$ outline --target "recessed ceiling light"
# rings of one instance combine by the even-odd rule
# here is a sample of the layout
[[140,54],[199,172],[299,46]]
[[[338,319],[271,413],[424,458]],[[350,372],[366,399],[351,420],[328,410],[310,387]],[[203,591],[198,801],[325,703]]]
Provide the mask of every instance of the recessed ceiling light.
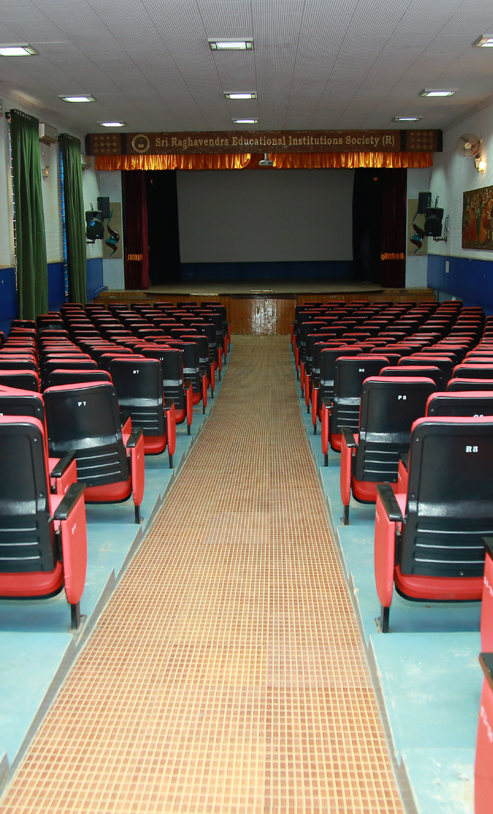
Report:
[[99,121],[98,124],[105,127],[125,127],[126,123],[122,121],[105,121],[107,122]]
[[243,119],[233,119],[232,121],[236,124],[242,124],[249,125],[258,124],[258,119],[254,118],[250,118],[246,119],[247,118]]
[[37,53],[33,47],[27,44],[18,44],[14,45],[10,44],[0,45],[0,56],[7,56],[5,57],[14,56],[26,56],[37,55]]
[[254,91],[252,92],[224,92],[224,96],[229,99],[235,100],[239,100],[256,99],[258,94]]
[[412,116],[397,116],[393,118],[394,123],[395,122],[413,122],[421,120],[422,117]]
[[478,47],[493,47],[493,36],[483,36],[476,40],[473,44],[473,46]]
[[221,40],[215,39],[208,39],[209,47],[214,51],[232,50],[236,51],[241,50],[253,50],[253,38],[240,39],[230,39],[226,38]]
[[447,89],[449,90],[441,89],[423,89],[419,94],[420,96],[425,97],[447,97],[453,95],[457,92],[457,89]]
[[62,95],[58,96],[64,101],[72,103],[80,103],[93,102],[96,100],[93,96],[86,94],[79,95],[68,95],[70,96]]

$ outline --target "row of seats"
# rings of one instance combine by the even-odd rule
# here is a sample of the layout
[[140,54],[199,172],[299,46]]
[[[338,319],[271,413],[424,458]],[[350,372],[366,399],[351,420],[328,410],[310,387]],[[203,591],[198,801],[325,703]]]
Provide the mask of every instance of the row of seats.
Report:
[[171,468],[176,447],[176,423],[186,422],[188,433],[193,419],[193,407],[202,401],[204,412],[209,389],[213,395],[216,369],[219,375],[231,341],[225,311],[220,304],[186,303],[177,308],[168,302],[149,308],[112,303],[108,310],[101,306],[65,305],[60,312],[41,315],[35,320],[14,320],[10,333],[0,346],[0,453],[7,478],[2,479],[0,510],[0,597],[39,597],[52,595],[65,588],[72,615],[72,628],[80,624],[79,604],[85,581],[87,554],[85,503],[123,502],[132,497],[138,524],[145,487],[145,455],[162,453],[167,447]]
[[[375,306],[369,315],[369,303],[304,306],[297,313],[292,336],[295,358],[307,407],[312,410],[314,433],[320,420],[322,447],[327,465],[329,447],[341,453],[340,479],[345,525],[349,522],[350,494],[359,502],[376,502],[374,556],[376,588],[381,605],[380,630],[389,632],[389,615],[394,589],[404,598],[420,601],[460,601],[481,600],[481,663],[484,673],[478,727],[475,773],[475,814],[490,813],[493,790],[493,507],[492,498],[493,428],[493,320],[485,317],[481,310],[454,301],[440,305],[432,303]],[[337,331],[342,318],[351,331]]]

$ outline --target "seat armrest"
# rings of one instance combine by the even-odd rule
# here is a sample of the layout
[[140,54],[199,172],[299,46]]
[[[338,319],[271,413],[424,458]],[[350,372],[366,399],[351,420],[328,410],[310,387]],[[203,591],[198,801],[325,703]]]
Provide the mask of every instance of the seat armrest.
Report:
[[405,468],[407,470],[408,470],[409,460],[409,452],[400,452],[399,457],[399,459]]
[[135,448],[139,440],[143,435],[143,428],[135,427],[132,431],[131,435],[130,435],[126,444],[126,448]]
[[493,561],[493,537],[489,536],[485,536],[482,540],[486,550],[486,554],[490,556]]
[[352,448],[357,448],[358,445],[354,436],[353,430],[347,427],[341,427],[340,430],[344,438],[347,447],[351,449]]
[[479,660],[485,677],[487,682],[493,691],[493,653],[480,653]]
[[332,410],[332,402],[331,400],[327,398],[323,398],[322,401],[325,408],[331,412]]
[[62,477],[65,472],[75,458],[75,452],[71,451],[62,458],[60,458],[54,468],[50,472],[50,476],[56,478]]
[[193,389],[191,380],[185,380],[184,385],[186,404],[187,428],[187,434],[191,435],[190,434],[190,429],[193,419]]
[[120,421],[122,432],[131,432],[131,415],[129,411],[124,410],[120,410]]
[[384,484],[377,484],[376,489],[381,501],[383,507],[389,520],[393,522],[402,522],[403,518],[401,510],[398,504],[393,490],[390,484],[382,483]]
[[58,521],[63,521],[67,520],[71,512],[86,488],[86,484],[81,482],[71,485],[56,509],[54,513],[54,519]]
[[174,405],[174,403],[173,399],[166,398],[165,400],[164,398],[164,404],[163,404],[165,412],[171,409]]
[[493,649],[493,537],[487,536],[483,538],[486,551],[484,570],[482,595],[480,628],[481,634],[481,649],[485,652],[491,652]]

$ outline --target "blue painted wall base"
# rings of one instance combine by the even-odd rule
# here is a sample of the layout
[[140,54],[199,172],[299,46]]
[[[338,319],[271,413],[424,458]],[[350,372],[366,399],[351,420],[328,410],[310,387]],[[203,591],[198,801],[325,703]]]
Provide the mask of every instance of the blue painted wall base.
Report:
[[428,286],[438,291],[463,300],[465,305],[478,305],[482,307],[487,315],[493,314],[493,256],[491,261],[479,260],[461,257],[438,255],[428,255]]
[[[0,330],[7,335],[10,330],[12,320],[18,317],[18,307],[15,274],[15,268],[0,269]],[[48,310],[59,310],[65,301],[65,285],[64,266],[63,262],[48,263]],[[92,300],[105,288],[103,281],[103,263],[102,258],[87,259],[87,300]]]

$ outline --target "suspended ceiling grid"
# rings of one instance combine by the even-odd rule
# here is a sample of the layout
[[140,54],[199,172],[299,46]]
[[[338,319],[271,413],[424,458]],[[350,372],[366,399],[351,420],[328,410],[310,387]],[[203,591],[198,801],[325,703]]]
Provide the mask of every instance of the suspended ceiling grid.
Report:
[[[98,120],[124,119],[128,132],[144,131],[232,130],[234,117],[259,117],[258,129],[290,129],[402,128],[391,120],[396,115],[422,115],[418,128],[444,128],[493,96],[493,49],[472,48],[472,43],[482,34],[493,34],[493,5],[490,0],[353,0],[91,0],[0,0],[0,43],[31,43],[40,55],[27,58],[0,58],[0,84],[3,93],[70,122],[79,132],[96,132]],[[213,37],[253,37],[255,46],[251,52],[212,53],[206,40]],[[418,97],[419,91],[424,88],[458,88],[454,97],[436,100]],[[68,106],[58,94],[93,93],[96,103]],[[257,91],[259,99],[245,102],[225,100],[223,91]]]

